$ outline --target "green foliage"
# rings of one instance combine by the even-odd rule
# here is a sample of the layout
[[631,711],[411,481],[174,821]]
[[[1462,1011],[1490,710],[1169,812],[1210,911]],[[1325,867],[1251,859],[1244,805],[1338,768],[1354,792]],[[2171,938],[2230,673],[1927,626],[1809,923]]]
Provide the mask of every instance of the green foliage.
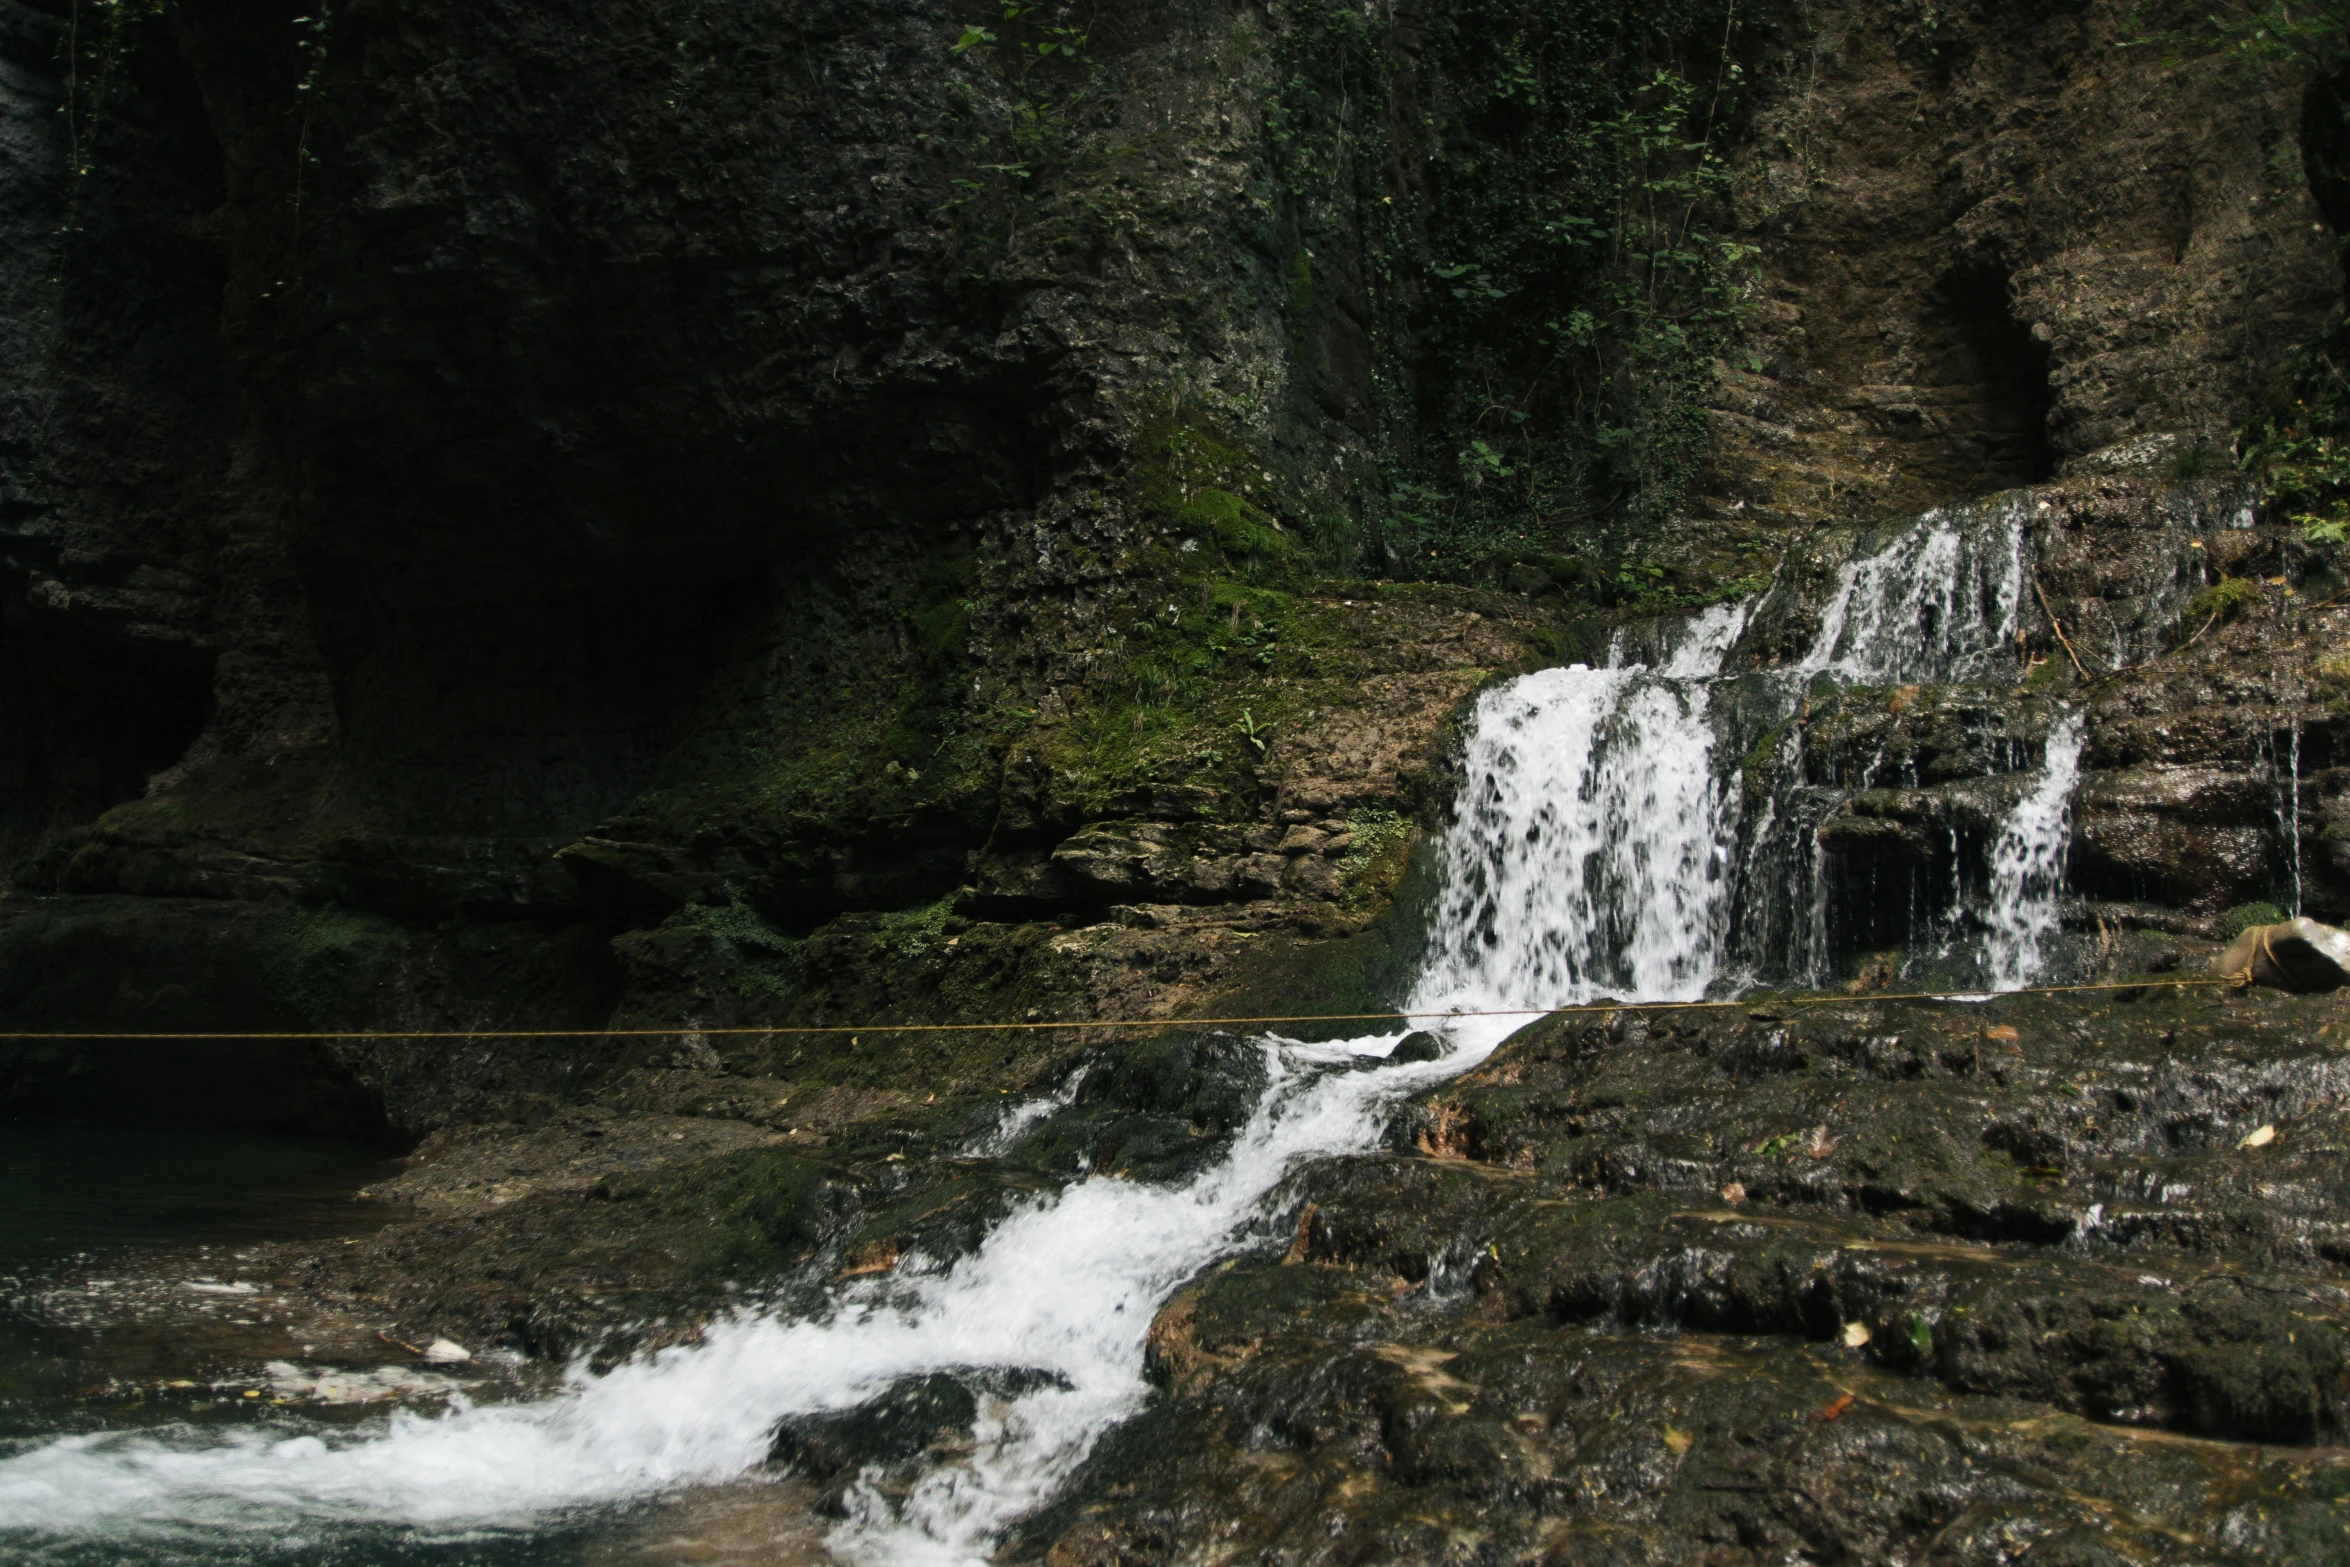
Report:
[[2248,929],[2281,923],[2287,918],[2285,911],[2275,904],[2262,901],[2257,901],[2233,906],[2220,916],[2219,925],[2222,940],[2231,941]]
[[953,915],[953,899],[950,895],[930,905],[911,910],[887,912],[879,916],[872,939],[878,956],[900,963],[921,959],[942,946],[947,938],[946,925]]
[[2185,620],[2198,626],[2214,620],[2230,621],[2261,599],[2258,585],[2245,578],[2224,578],[2196,596],[2186,608]]
[[[1049,62],[1065,67],[1083,65],[1090,42],[1090,25],[1073,0],[999,0],[1001,32],[984,25],[966,24],[949,50],[957,56],[993,58],[1006,78],[1011,100],[996,129],[997,141],[1011,156],[975,165],[979,172],[993,174],[1013,188],[1032,177],[1038,165],[1057,155],[1066,141],[1068,116],[1084,86],[1083,78],[1050,77],[1038,73]],[[961,208],[986,187],[982,181],[957,180],[965,194],[946,204]]]
[[2123,41],[2122,48],[2158,48],[2170,62],[2203,61],[2251,69],[2285,61],[2332,69],[2350,46],[2350,0],[2144,0],[2132,14],[2132,35]]
[[1347,820],[1351,843],[1335,865],[1340,880],[1342,905],[1351,909],[1363,908],[1389,892],[1403,869],[1403,853],[1416,831],[1410,817],[1386,807],[1359,806],[1348,811]]
[[760,954],[770,958],[789,957],[797,951],[797,943],[772,927],[730,885],[726,890],[729,901],[723,904],[694,906],[680,914],[710,933],[731,956],[742,958]]
[[686,905],[671,916],[662,929],[682,933],[698,933],[708,938],[743,998],[775,1002],[791,999],[804,976],[804,943],[771,926],[733,885],[726,886],[724,903]]
[[[1408,47],[1386,12],[1332,0],[1304,0],[1281,42],[1289,80],[1272,119],[1283,180],[1305,210],[1350,211],[1369,245],[1390,483],[1378,543],[1396,572],[1484,575],[1503,557],[1603,522],[1645,531],[1677,512],[1705,457],[1711,388],[1739,332],[1754,275],[1754,250],[1735,237],[1726,149],[1741,86],[1736,10],[1722,0],[1673,0],[1631,8],[1609,0],[1469,0],[1417,17]],[[1404,100],[1433,86],[1441,96],[1424,115],[1363,114],[1358,105]],[[1425,169],[1424,198],[1402,207],[1387,172],[1404,165]]]
[[1177,513],[1177,523],[1196,537],[1212,539],[1230,560],[1245,565],[1282,561],[1296,553],[1293,545],[1268,514],[1240,497],[1219,489],[1202,489]]
[[1351,517],[1332,513],[1311,530],[1285,525],[1272,509],[1295,500],[1262,460],[1225,436],[1194,421],[1181,420],[1171,408],[1140,420],[1126,486],[1141,511],[1170,526],[1182,539],[1188,556],[1213,551],[1206,559],[1183,559],[1171,564],[1198,589],[1197,569],[1204,565],[1255,584],[1299,586],[1318,569],[1325,572],[1351,567],[1357,534]]
[[2350,319],[2345,319],[2303,350],[2262,396],[2236,437],[2237,464],[2258,488],[2270,520],[2298,525],[2305,542],[2323,547],[2350,544],[2350,373]]
[[2239,466],[2261,484],[2267,499],[2306,526],[2350,498],[2350,381],[2342,367],[2342,352],[2350,327],[2345,324],[2300,354],[2281,380],[2263,398],[2238,436]]
[[1301,249],[1291,260],[1287,269],[1287,312],[1293,329],[1302,329],[1309,315],[1314,289],[1314,280],[1311,258]]

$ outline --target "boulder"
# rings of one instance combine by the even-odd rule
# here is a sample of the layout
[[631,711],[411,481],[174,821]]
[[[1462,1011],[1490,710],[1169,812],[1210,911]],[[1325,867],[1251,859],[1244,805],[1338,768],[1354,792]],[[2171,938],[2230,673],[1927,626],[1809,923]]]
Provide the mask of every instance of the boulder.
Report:
[[1438,1060],[1450,1052],[1442,1036],[1425,1030],[1413,1032],[1398,1043],[1386,1059],[1391,1063],[1408,1063]]
[[2214,973],[2249,975],[2250,982],[2300,993],[2333,991],[2350,979],[2350,933],[2303,916],[2280,923],[2247,928],[2212,963]]

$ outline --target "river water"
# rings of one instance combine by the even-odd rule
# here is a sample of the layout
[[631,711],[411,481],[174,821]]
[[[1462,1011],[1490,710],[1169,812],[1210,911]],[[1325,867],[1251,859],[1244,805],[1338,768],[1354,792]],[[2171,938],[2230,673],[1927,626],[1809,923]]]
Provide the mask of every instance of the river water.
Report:
[[[1373,1150],[1397,1101],[1477,1064],[1519,1020],[1455,1019],[1441,1059],[1388,1065],[1398,1034],[1319,1044],[1263,1039],[1269,1087],[1219,1160],[1176,1185],[1083,1179],[1017,1208],[968,1254],[905,1258],[892,1274],[846,1284],[815,1314],[746,1311],[702,1337],[597,1374],[578,1368],[552,1393],[324,1421],[291,1406],[233,1425],[183,1418],[18,1434],[0,1463],[0,1555],[57,1563],[526,1562],[592,1560],[682,1496],[719,1494],[761,1474],[780,1418],[859,1406],[912,1376],[959,1373],[988,1390],[966,1455],[936,1463],[907,1495],[855,1488],[847,1517],[802,1544],[842,1562],[985,1563],[1008,1523],[1062,1486],[1105,1432],[1145,1404],[1144,1337],[1158,1307],[1206,1266],[1282,1235],[1277,1193],[1299,1163]],[[1489,690],[1476,705],[1454,820],[1431,847],[1441,888],[1409,1011],[1434,1022],[1453,1012],[1555,1006],[1599,996],[1688,999],[1768,979],[1818,979],[1826,959],[1815,827],[1832,802],[1804,780],[1799,738],[1765,744],[1814,693],[1840,685],[1976,679],[2011,683],[2024,576],[2021,512],[1994,505],[1923,518],[1840,568],[1803,657],[1759,670],[1741,643],[1770,602],[1709,609],[1596,667],[1549,670]],[[2054,931],[2081,731],[2063,720],[2000,832],[1970,960],[1988,980],[2012,987],[2042,970]],[[977,1154],[1000,1154],[1059,1107],[1043,1101]]]

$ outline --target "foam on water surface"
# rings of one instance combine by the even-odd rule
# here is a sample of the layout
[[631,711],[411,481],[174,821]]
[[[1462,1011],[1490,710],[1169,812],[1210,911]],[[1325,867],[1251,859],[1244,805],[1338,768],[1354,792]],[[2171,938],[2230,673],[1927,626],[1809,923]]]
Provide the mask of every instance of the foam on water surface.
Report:
[[712,1326],[698,1344],[664,1350],[599,1376],[576,1371],[562,1395],[534,1403],[457,1408],[435,1417],[404,1410],[353,1434],[93,1434],[50,1441],[0,1462],[0,1534],[111,1537],[134,1549],[209,1533],[300,1546],[335,1526],[378,1525],[429,1538],[523,1529],[687,1487],[727,1482],[763,1463],[780,1417],[857,1406],[902,1378],[935,1371],[1014,1370],[1044,1375],[981,1422],[970,1459],[934,1469],[899,1506],[863,1490],[831,1544],[853,1562],[983,1562],[1004,1525],[1051,1493],[1109,1427],[1141,1407],[1143,1340],[1157,1307],[1200,1268],[1245,1244],[1281,1179],[1298,1161],[1372,1146],[1393,1099],[1464,1069],[1490,1050],[1508,1024],[1476,1030],[1463,1022],[1451,1057],[1366,1071],[1331,1068],[1392,1049],[1394,1036],[1321,1045],[1266,1041],[1271,1087],[1223,1160],[1181,1186],[1083,1180],[1015,1211],[972,1253],[946,1265],[845,1289],[827,1317],[797,1320],[751,1313]]

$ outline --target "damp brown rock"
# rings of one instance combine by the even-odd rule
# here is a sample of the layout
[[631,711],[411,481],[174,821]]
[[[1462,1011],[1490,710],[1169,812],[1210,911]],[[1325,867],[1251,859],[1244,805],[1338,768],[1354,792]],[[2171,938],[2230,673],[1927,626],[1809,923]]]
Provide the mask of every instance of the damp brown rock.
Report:
[[2331,992],[2350,980],[2350,933],[2303,916],[2281,923],[2247,928],[2211,962],[2213,973],[2242,977],[2246,982],[2302,993]]

